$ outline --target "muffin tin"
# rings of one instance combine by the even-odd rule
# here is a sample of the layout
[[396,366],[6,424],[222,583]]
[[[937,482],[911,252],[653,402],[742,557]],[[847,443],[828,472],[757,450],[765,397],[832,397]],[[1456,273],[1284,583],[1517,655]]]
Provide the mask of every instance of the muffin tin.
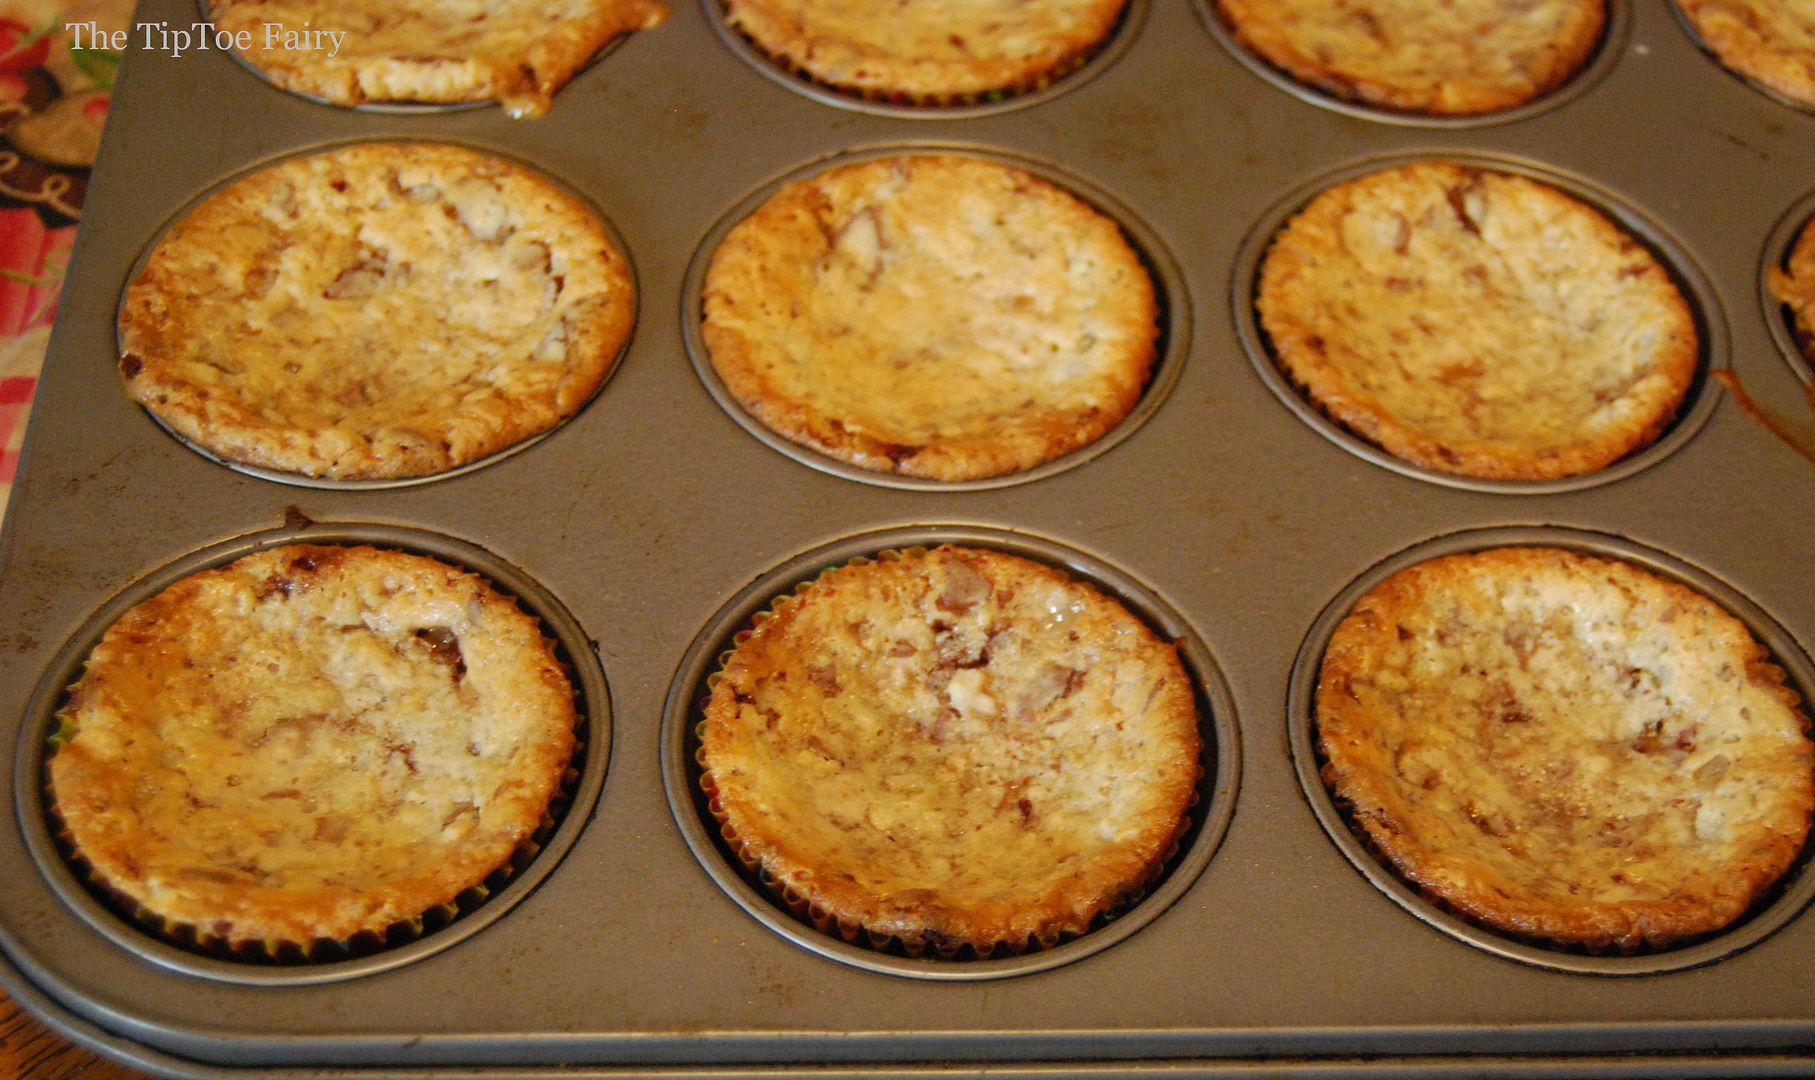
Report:
[[[16,813],[0,830],[0,979],[12,995],[79,1040],[172,1076],[289,1069],[314,1075],[703,1071],[717,1076],[820,1063],[836,1074],[935,1072],[955,1066],[1044,1074],[1283,1071],[1578,1075],[1815,1072],[1815,1000],[1801,992],[1815,949],[1804,874],[1767,910],[1683,966],[1627,964],[1617,979],[1457,935],[1372,881],[1307,783],[1293,667],[1331,600],[1403,553],[1488,529],[1535,530],[1661,563],[1740,605],[1809,696],[1808,642],[1815,640],[1815,470],[1728,401],[1711,373],[1730,370],[1770,412],[1806,419],[1805,362],[1785,362],[1781,324],[1758,285],[1815,186],[1815,119],[1752,90],[1704,57],[1663,0],[1616,0],[1608,38],[1590,69],[1538,109],[1440,126],[1325,107],[1258,75],[1221,43],[1206,6],[1137,0],[1112,45],[1053,92],[971,110],[848,108],[739,58],[706,0],[675,0],[669,22],[631,38],[569,84],[544,119],[512,122],[498,109],[363,112],[322,107],[271,88],[219,53],[127,57],[0,551],[0,694],[18,764],[4,780]],[[85,903],[43,840],[36,771],[49,714],[98,618],[171,567],[314,530],[411,537],[425,549],[478,553],[510,589],[572,613],[568,650],[610,682],[610,766],[560,826],[572,846],[538,856],[519,892],[403,949],[302,970],[170,960],[151,939]],[[1162,628],[1183,630],[1215,730],[1198,827],[1168,877],[1124,919],[1046,953],[903,973],[892,956],[818,947],[723,860],[685,786],[687,712],[726,628],[773,586],[867,550],[959,537],[1032,553],[1107,584]],[[615,226],[642,286],[636,335],[607,386],[579,416],[527,449],[458,476],[383,490],[302,488],[228,470],[169,438],[118,389],[112,332],[120,290],[145,244],[193,197],[257,162],[363,137],[447,140],[516,156],[584,194]],[[689,357],[689,271],[749,193],[829,158],[935,142],[1032,164],[1117,213],[1149,256],[1167,300],[1168,353],[1141,409],[1098,453],[1014,484],[950,486],[871,483],[808,465],[764,443],[721,407]],[[1506,490],[1428,482],[1320,435],[1270,374],[1244,306],[1268,229],[1334,175],[1421,155],[1479,161],[1560,181],[1635,223],[1689,286],[1708,336],[1704,379],[1665,443],[1587,484]],[[188,22],[184,0],[146,0],[136,18]]]

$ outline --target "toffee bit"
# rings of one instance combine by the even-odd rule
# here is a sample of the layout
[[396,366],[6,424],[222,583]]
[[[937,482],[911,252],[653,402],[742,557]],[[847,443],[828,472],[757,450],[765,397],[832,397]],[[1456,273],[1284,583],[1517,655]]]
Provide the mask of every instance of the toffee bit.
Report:
[[414,637],[426,645],[432,658],[448,667],[456,684],[462,680],[467,670],[465,661],[458,636],[449,628],[436,626],[419,628],[414,631]]

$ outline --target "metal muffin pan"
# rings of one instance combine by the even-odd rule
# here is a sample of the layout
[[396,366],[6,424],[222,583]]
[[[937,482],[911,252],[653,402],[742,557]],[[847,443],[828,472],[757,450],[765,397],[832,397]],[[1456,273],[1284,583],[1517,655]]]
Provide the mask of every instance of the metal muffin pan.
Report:
[[[14,755],[14,805],[34,861],[67,905],[113,943],[173,971],[251,985],[311,984],[350,978],[398,966],[447,947],[501,917],[555,867],[573,843],[604,781],[611,739],[609,696],[597,659],[582,628],[557,600],[523,573],[474,546],[449,537],[393,526],[298,523],[216,544],[178,560],[137,581],[108,602],[62,647],[33,695]],[[572,681],[579,721],[574,783],[564,785],[556,824],[529,862],[510,874],[493,895],[463,909],[457,919],[391,948],[356,948],[346,959],[278,966],[250,963],[185,950],[135,924],[80,879],[64,857],[45,798],[46,732],[56,729],[55,715],[97,641],[126,611],[188,576],[276,546],[302,544],[365,545],[425,555],[479,574],[542,623]]]
[[[997,1069],[1037,1075],[1283,1071],[1557,1075],[1815,1073],[1815,999],[1798,991],[1815,956],[1815,919],[1804,912],[1752,946],[1688,970],[1611,979],[1513,961],[1432,928],[1357,872],[1306,799],[1290,748],[1289,671],[1320,611],[1368,569],[1435,537],[1502,526],[1554,526],[1623,538],[1748,597],[1804,654],[1815,637],[1815,472],[1708,385],[1696,404],[1712,413],[1673,451],[1606,484],[1514,495],[1423,482],[1354,455],[1306,425],[1256,371],[1229,305],[1243,245],[1282,200],[1357,162],[1434,155],[1521,163],[1629,208],[1706,280],[1703,317],[1727,344],[1708,357],[1775,413],[1804,416],[1805,397],[1757,299],[1762,249],[1786,210],[1815,186],[1815,115],[1785,108],[1707,62],[1661,0],[1631,0],[1597,77],[1556,106],[1489,125],[1423,128],[1341,113],[1285,92],[1229,54],[1184,0],[1150,3],[1085,82],[1009,110],[940,120],[939,139],[1040,164],[1127,209],[1178,266],[1170,307],[1196,314],[1169,392],[1137,430],[1074,468],[987,490],[883,487],[814,469],[755,440],[712,397],[689,363],[682,298],[690,262],[727,211],[774,178],[848,152],[913,144],[935,133],[920,116],[836,108],[758,72],[725,45],[704,6],[679,0],[665,26],[634,36],[567,87],[544,119],[512,122],[497,108],[399,115],[322,107],[274,90],[219,53],[127,57],[0,550],[0,696],[16,748],[42,737],[32,699],[99,610],[164,566],[265,533],[287,513],[461,538],[545,587],[583,626],[611,688],[611,770],[560,863],[484,928],[406,962],[319,984],[250,985],[169,968],[133,933],[106,933],[67,900],[31,853],[17,770],[1,778],[16,814],[0,831],[0,979],[16,997],[79,1039],[169,1075],[304,1075],[686,1071],[720,1075],[818,1064],[847,1075]],[[1241,772],[1221,844],[1162,912],[1102,950],[1041,970],[988,979],[903,979],[805,949],[751,916],[695,857],[663,786],[675,730],[662,717],[696,637],[749,587],[801,553],[914,530],[980,530],[1053,544],[1125,576],[1193,629],[1224,679]],[[220,468],[170,439],[120,392],[113,362],[116,299],[145,243],[190,199],[258,161],[363,137],[443,140],[508,153],[584,193],[617,228],[642,284],[637,331],[605,394],[534,447],[459,477],[387,490],[299,489]],[[192,19],[188,0],[145,0],[138,19]]]
[[[663,781],[676,822],[701,866],[732,899],[766,926],[808,950],[867,970],[928,979],[984,979],[1026,974],[1078,960],[1126,938],[1157,917],[1185,893],[1210,860],[1232,816],[1240,766],[1239,734],[1227,685],[1196,631],[1174,610],[1129,575],[1072,548],[1037,537],[998,530],[932,526],[862,534],[797,555],[749,585],[715,615],[690,646],[667,697],[663,715]],[[1165,873],[1130,907],[1097,924],[1080,937],[1016,956],[959,960],[905,956],[843,941],[795,917],[743,868],[721,836],[699,784],[701,770],[696,760],[707,680],[754,616],[822,571],[883,552],[946,544],[990,548],[1050,565],[1120,601],[1164,640],[1177,642],[1179,655],[1193,681],[1204,742],[1198,797],[1190,811],[1191,826],[1168,861]]]
[[[813,468],[856,481],[903,489],[942,490],[986,489],[1030,482],[1076,467],[1109,450],[1136,431],[1162,405],[1178,377],[1190,344],[1191,311],[1182,271],[1157,234],[1124,205],[1102,191],[1052,165],[989,149],[937,142],[912,142],[852,151],[797,168],[759,187],[726,212],[701,241],[688,267],[682,290],[679,317],[689,359],[711,396],[749,434],[766,445]],[[1094,441],[1051,460],[1019,472],[972,480],[952,481],[867,470],[786,438],[746,411],[729,390],[711,360],[701,332],[704,282],[717,250],[731,230],[755,212],[788,183],[861,161],[907,154],[952,154],[991,161],[1036,175],[1080,199],[1115,222],[1151,277],[1158,309],[1158,325],[1153,364],[1139,400],[1119,424]]]

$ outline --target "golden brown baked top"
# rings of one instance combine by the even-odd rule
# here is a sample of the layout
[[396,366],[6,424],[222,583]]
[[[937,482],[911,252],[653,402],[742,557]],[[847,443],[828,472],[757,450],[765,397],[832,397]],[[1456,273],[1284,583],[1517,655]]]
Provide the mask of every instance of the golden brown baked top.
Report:
[[1803,3],[1788,3],[1781,0],[1675,0],[1678,7],[1704,43],[1724,66],[1800,104],[1815,107],[1815,10]]
[[1327,784],[1352,806],[1355,826],[1411,881],[1469,916],[1515,934],[1596,948],[1658,946],[1718,930],[1740,916],[1795,861],[1807,832],[1815,785],[1807,723],[1778,669],[1740,621],[1697,592],[1625,563],[1549,548],[1504,548],[1431,560],[1400,572],[1370,591],[1337,629],[1324,656],[1315,719]]
[[386,102],[451,103],[498,101],[514,116],[539,115],[548,110],[551,98],[605,45],[619,35],[660,25],[669,11],[660,0],[333,0],[210,0],[207,11],[217,26],[248,44],[239,54],[278,87],[340,105]]
[[1423,0],[1363,0],[1335,5],[1325,0],[1217,0],[1222,15],[1242,45],[1300,81],[1340,98],[1397,110],[1442,115],[1472,115],[1525,105],[1565,82],[1586,64],[1599,42],[1607,17],[1605,0],[1451,0],[1441,4]]
[[363,547],[293,545],[257,553],[182,580],[122,615],[95,646],[59,717],[72,732],[49,760],[50,794],[77,854],[93,866],[92,877],[143,910],[229,942],[344,940],[443,905],[498,870],[542,822],[573,752],[575,712],[570,684],[534,619],[473,574],[421,556]]
[[228,461],[340,480],[422,476],[470,463],[548,430],[584,406],[609,372],[631,331],[635,306],[628,269],[602,225],[575,197],[516,163],[454,146],[386,142],[357,144],[286,160],[245,177],[206,199],[167,232],[126,294],[121,313],[121,370],[128,393],[185,438]]
[[702,734],[704,783],[734,845],[815,907],[881,936],[983,947],[1085,931],[1094,917],[1155,879],[1184,829],[1198,778],[1200,739],[1193,691],[1175,652],[1117,602],[1051,568],[989,550],[944,547],[835,569],[781,602],[731,653],[714,684]]
[[1796,341],[1805,359],[1815,362],[1815,227],[1815,223],[1804,223],[1783,267],[1770,266],[1767,276],[1770,289],[1777,300],[1788,308],[1793,320]]
[[713,365],[733,397],[755,418],[787,439],[864,468],[948,480],[978,479],[1023,470],[1091,443],[1119,423],[1138,401],[1154,359],[1158,307],[1152,281],[1115,222],[1060,188],[1018,169],[982,159],[943,155],[890,157],[844,165],[788,184],[730,232],[714,254],[704,284],[702,336]]
[[915,4],[888,0],[724,0],[726,22],[750,38],[759,49],[813,79],[847,91],[940,100],[983,93],[1032,89],[1084,59],[1109,38],[1128,0],[916,0]]
[[1336,185],[1314,198],[1275,238],[1262,266],[1256,308],[1279,365],[1317,406],[1361,436],[1401,458],[1432,469],[1484,478],[1543,479],[1575,475],[1604,467],[1653,442],[1670,423],[1694,378],[1700,347],[1692,313],[1669,274],[1650,252],[1597,211],[1558,190],[1527,178],[1428,160],[1394,167]]

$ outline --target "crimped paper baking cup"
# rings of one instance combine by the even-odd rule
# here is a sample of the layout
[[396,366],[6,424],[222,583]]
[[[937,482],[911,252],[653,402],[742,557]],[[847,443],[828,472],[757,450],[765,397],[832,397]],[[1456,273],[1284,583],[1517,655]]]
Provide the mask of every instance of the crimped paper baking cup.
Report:
[[[610,741],[606,689],[585,635],[553,598],[516,570],[475,548],[447,538],[394,527],[308,526],[254,535],[204,550],[162,569],[111,601],[66,646],[36,697],[48,713],[44,726],[24,728],[38,738],[22,746],[20,772],[31,768],[33,796],[28,806],[21,784],[21,809],[37,819],[27,830],[27,841],[44,872],[64,900],[113,943],[166,966],[229,981],[260,983],[321,982],[386,969],[450,945],[499,917],[549,873],[574,840],[601,785]],[[452,570],[475,574],[502,600],[529,617],[551,652],[574,700],[573,746],[535,825],[490,871],[416,913],[365,926],[344,936],[312,938],[235,934],[225,925],[170,916],[119,889],[85,856],[68,828],[52,776],[52,761],[74,734],[66,699],[103,635],[134,608],[200,572],[218,569],[262,551],[299,547],[362,548],[424,556]],[[403,751],[413,774],[412,744]]]
[[1762,610],[1720,579],[1676,558],[1618,537],[1566,527],[1496,527],[1445,535],[1404,550],[1369,569],[1332,600],[1314,622],[1295,659],[1288,687],[1288,738],[1299,785],[1323,829],[1350,864],[1395,903],[1425,923],[1463,943],[1532,966],[1589,975],[1646,975],[1687,969],[1719,961],[1757,944],[1796,918],[1815,897],[1815,874],[1809,873],[1812,843],[1806,839],[1801,854],[1745,913],[1717,931],[1661,946],[1599,948],[1526,936],[1475,918],[1404,875],[1352,817],[1352,807],[1332,791],[1322,776],[1327,764],[1317,734],[1315,700],[1326,649],[1337,628],[1364,595],[1398,572],[1443,556],[1508,547],[1555,548],[1620,561],[1696,591],[1741,622],[1784,674],[1783,684],[1806,704],[1815,685],[1815,668],[1790,635]]
[[1090,44],[1069,53],[1030,79],[991,89],[964,93],[936,94],[845,86],[819,77],[787,59],[773,54],[729,21],[723,0],[701,0],[708,22],[728,48],[765,77],[824,104],[874,114],[923,119],[964,119],[1010,111],[1038,104],[1084,84],[1109,65],[1129,47],[1145,19],[1148,0],[1130,0],[1108,33]]
[[[1119,575],[1058,545],[988,530],[905,530],[848,541],[801,557],[753,584],[698,637],[672,688],[665,717],[665,777],[670,803],[695,855],[737,902],[777,931],[814,952],[873,970],[931,978],[991,977],[1044,969],[1107,947],[1154,918],[1186,888],[1208,860],[1228,818],[1236,765],[1231,707],[1220,679],[1195,637],[1160,600],[1144,590],[1132,593]],[[954,940],[936,932],[898,933],[840,916],[767,868],[730,822],[702,744],[705,707],[736,647],[763,624],[799,604],[825,576],[850,567],[922,557],[941,543],[1014,555],[1059,569],[1073,580],[1092,586],[1154,629],[1161,640],[1174,643],[1193,689],[1201,739],[1195,788],[1179,834],[1150,874],[1089,916],[1059,914],[1035,931],[991,941]]]
[[[1711,373],[1727,367],[1729,352],[1727,321],[1709,278],[1676,239],[1646,214],[1587,181],[1504,154],[1440,153],[1365,157],[1311,180],[1281,197],[1250,230],[1236,259],[1230,279],[1230,307],[1237,334],[1254,370],[1277,399],[1313,430],[1359,458],[1402,475],[1448,487],[1501,494],[1537,495],[1580,490],[1624,479],[1669,457],[1695,437],[1713,414],[1720,396],[1710,391]],[[1701,346],[1694,374],[1674,414],[1655,439],[1601,468],[1550,479],[1501,479],[1472,476],[1433,468],[1402,458],[1348,427],[1312,398],[1280,364],[1257,311],[1261,272],[1275,238],[1314,198],[1340,185],[1388,169],[1421,162],[1436,162],[1529,179],[1555,189],[1600,213],[1627,237],[1645,246],[1673,281],[1687,307]]]
[[[304,943],[268,937],[236,942],[199,924],[169,919],[148,909],[98,875],[76,845],[57,806],[47,775],[44,788],[45,812],[59,850],[86,888],[127,921],[161,940],[198,955],[236,963],[279,966],[323,964],[369,956],[418,941],[445,928],[474,911],[508,885],[536,857],[566,811],[579,780],[579,773],[569,766],[537,829],[514,849],[507,860],[481,882],[460,891],[454,898],[413,916],[364,930],[345,938],[316,938]],[[62,720],[59,729],[48,741],[47,755],[54,755],[73,730]],[[586,749],[581,742],[575,752]]]

